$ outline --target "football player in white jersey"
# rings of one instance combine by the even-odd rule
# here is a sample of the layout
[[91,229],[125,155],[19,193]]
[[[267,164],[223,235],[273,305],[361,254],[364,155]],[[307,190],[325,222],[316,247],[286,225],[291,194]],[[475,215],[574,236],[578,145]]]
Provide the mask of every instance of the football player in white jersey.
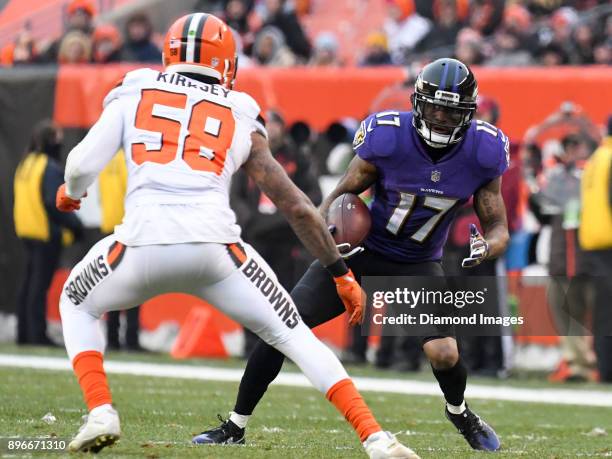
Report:
[[86,421],[68,447],[73,451],[98,451],[120,437],[119,417],[114,408],[103,365],[104,339],[99,327],[103,313],[135,306],[158,294],[183,291],[204,299],[232,318],[244,325],[295,362],[315,387],[322,391],[353,426],[370,457],[419,457],[380,427],[335,355],[305,327],[292,301],[264,260],[242,239],[229,203],[228,191],[232,174],[242,167],[283,213],[307,249],[327,267],[337,286],[337,290],[354,323],[362,321],[364,293],[339,254],[325,224],[310,200],[293,184],[269,151],[265,128],[256,102],[246,94],[232,90],[238,62],[231,30],[220,19],[202,12],[182,17],[172,25],[166,37],[162,72],[146,68],[129,72],[105,99],[103,113],[84,139],[68,155],[64,183],[57,192],[57,207],[64,212],[78,209],[89,185],[121,146],[124,150],[129,174],[124,219],[113,234],[99,241],[72,271],[63,288],[60,304],[65,344],[89,410]]

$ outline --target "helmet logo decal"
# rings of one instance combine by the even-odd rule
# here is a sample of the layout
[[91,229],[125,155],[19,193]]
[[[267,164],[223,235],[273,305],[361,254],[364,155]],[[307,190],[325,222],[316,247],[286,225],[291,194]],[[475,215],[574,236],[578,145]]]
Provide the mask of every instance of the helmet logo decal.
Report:
[[438,89],[435,93],[435,99],[452,102],[453,103],[459,103],[460,101],[460,95],[457,93],[439,90]]

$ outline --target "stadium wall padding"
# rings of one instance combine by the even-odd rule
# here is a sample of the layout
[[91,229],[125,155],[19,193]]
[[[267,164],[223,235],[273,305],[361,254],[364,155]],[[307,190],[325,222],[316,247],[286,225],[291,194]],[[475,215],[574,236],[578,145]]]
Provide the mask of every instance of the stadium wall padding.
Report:
[[[0,70],[0,159],[1,163],[0,212],[0,310],[14,311],[16,294],[22,271],[22,253],[13,229],[12,212],[13,201],[12,188],[14,171],[28,141],[32,126],[40,119],[51,116],[65,128],[65,153],[78,142],[101,113],[103,97],[127,71],[138,68],[134,63],[103,66],[20,67]],[[304,121],[317,130],[325,130],[332,122],[348,117],[359,119],[367,114],[372,101],[386,86],[402,81],[407,76],[403,68],[384,67],[380,68],[293,68],[289,69],[251,68],[240,69],[236,89],[248,92],[256,99],[264,111],[269,108],[278,108],[289,122]],[[601,125],[612,111],[612,73],[609,67],[586,67],[536,68],[474,68],[480,87],[480,92],[496,99],[501,107],[500,127],[513,139],[519,140],[529,126],[543,121],[548,115],[557,110],[563,101],[570,100],[579,105],[592,120]]]
[[[394,67],[360,68],[309,68],[246,68],[239,71],[235,88],[252,94],[263,110],[275,107],[282,112],[288,122],[305,121],[318,131],[325,130],[332,122],[348,117],[359,119],[365,117],[375,96],[388,85],[402,81],[406,77],[405,69]],[[501,108],[500,127],[513,139],[519,140],[529,126],[543,121],[548,115],[557,110],[563,101],[574,101],[597,123],[603,123],[612,109],[612,72],[609,67],[586,67],[530,68],[474,68],[481,93],[496,98]],[[99,116],[104,95],[126,71],[137,67],[122,64],[115,66],[96,67],[64,66],[59,70],[56,93],[55,119],[65,126],[89,127]]]

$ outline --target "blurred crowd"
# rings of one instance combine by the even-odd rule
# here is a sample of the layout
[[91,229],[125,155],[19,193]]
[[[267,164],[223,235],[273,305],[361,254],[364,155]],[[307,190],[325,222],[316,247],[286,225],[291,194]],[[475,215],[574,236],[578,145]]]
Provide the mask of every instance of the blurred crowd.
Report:
[[154,39],[153,26],[147,14],[141,13],[134,14],[127,19],[123,33],[115,26],[109,23],[97,24],[96,19],[97,13],[94,0],[73,0],[67,5],[65,31],[62,36],[52,41],[36,42],[27,26],[22,30],[13,42],[5,46],[0,52],[0,63],[6,66],[29,64],[70,64],[128,62],[161,63],[161,51]]
[[[340,29],[309,34],[304,19],[314,14],[326,14],[315,9],[316,2],[309,0],[199,0],[193,10],[212,12],[225,20],[234,31],[240,53],[240,66],[256,65],[282,67],[301,65],[334,67],[354,64],[362,66],[408,65],[441,57],[453,56],[469,65],[501,66],[556,65],[612,65],[612,6],[605,0],[385,0],[386,16],[379,30],[367,30],[353,39]],[[0,51],[0,63],[6,66],[37,63],[56,63],[161,62],[160,35],[155,35],[149,18],[144,12],[130,16],[122,32],[113,24],[98,21],[94,0],[74,0],[67,5],[65,33],[54,41],[35,41],[27,26]],[[341,49],[348,41],[354,42],[349,50]]]

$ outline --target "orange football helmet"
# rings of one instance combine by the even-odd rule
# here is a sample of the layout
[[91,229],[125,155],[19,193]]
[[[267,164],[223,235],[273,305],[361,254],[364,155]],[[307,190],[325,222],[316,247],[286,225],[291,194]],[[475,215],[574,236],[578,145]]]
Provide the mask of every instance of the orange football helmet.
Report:
[[163,54],[163,64],[166,69],[172,68],[172,71],[196,73],[209,76],[218,79],[221,84],[231,89],[233,85],[237,69],[237,58],[235,41],[231,30],[222,20],[213,15],[204,13],[193,13],[182,17],[175,21],[169,29],[165,38]]

